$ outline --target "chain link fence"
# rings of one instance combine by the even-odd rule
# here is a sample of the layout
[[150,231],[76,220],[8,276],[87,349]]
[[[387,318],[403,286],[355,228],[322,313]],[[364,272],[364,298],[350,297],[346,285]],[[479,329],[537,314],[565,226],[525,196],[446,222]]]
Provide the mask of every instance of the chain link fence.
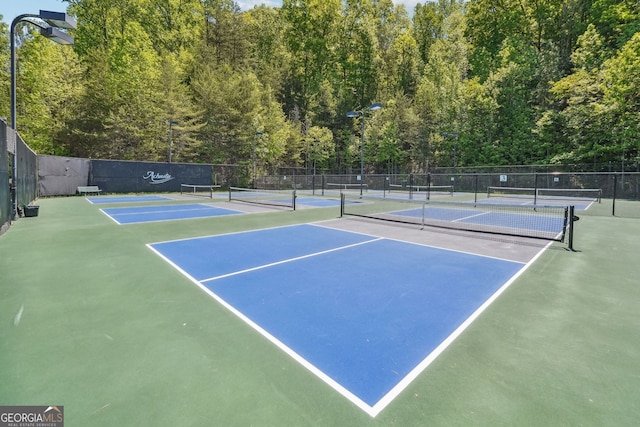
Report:
[[593,202],[583,213],[590,215],[610,216],[640,218],[640,172],[512,172],[501,170],[496,172],[466,173],[396,174],[391,175],[381,174],[365,175],[362,181],[359,174],[287,175],[275,175],[259,177],[256,181],[256,188],[285,190],[293,188],[310,191],[314,194],[323,195],[341,191],[362,192],[383,192],[414,189],[418,192],[428,188],[473,200],[488,198],[491,191],[507,190],[525,195],[545,194],[552,198],[556,194],[560,195],[570,202],[572,197],[579,199],[592,198]]
[[8,132],[9,128],[4,120],[0,120],[0,235],[4,233],[8,228],[12,217],[12,192],[10,172],[10,160],[8,148]]

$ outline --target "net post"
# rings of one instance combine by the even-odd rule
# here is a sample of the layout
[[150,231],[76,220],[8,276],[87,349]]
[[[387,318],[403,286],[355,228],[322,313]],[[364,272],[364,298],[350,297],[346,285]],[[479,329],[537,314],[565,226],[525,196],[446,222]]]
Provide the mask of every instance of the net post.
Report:
[[296,191],[295,188],[292,192],[292,206],[294,212],[296,209]]
[[385,176],[383,182],[383,198],[387,198],[386,197],[388,190],[389,176]]
[[617,195],[617,176],[615,173],[613,176],[613,195],[612,212],[612,216],[615,216],[615,206]]
[[413,174],[409,174],[409,200],[412,200],[413,198]]
[[573,242],[574,235],[575,215],[575,206],[571,205],[570,207],[569,205],[569,228],[568,245],[568,249],[572,251],[574,251]]
[[478,188],[479,183],[479,179],[478,174],[475,174],[474,177],[475,177],[474,194],[474,205],[477,204]]
[[324,196],[325,194],[326,178],[324,174],[322,175],[321,184],[322,188],[321,191],[321,195]]
[[232,189],[231,185],[229,185],[228,192],[228,201],[231,202],[232,200]]
[[340,217],[342,218],[344,214],[345,199],[345,195],[344,193],[340,193]]

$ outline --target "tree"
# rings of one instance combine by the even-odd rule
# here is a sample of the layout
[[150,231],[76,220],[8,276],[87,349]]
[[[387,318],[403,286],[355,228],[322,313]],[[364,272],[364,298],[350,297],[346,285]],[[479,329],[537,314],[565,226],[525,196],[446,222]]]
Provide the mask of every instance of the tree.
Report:
[[588,162],[598,163],[626,161],[632,161],[638,157],[640,134],[637,130],[640,122],[637,112],[640,108],[640,93],[637,88],[640,83],[640,36],[635,35],[610,59],[602,61],[602,39],[594,26],[590,26],[580,39],[573,57],[576,67],[574,73],[556,82],[551,90],[557,101],[557,109],[546,113],[544,121],[538,122],[540,136],[567,135],[567,144],[556,147],[555,156],[551,160],[558,163],[565,162],[581,163]]
[[535,125],[537,118],[535,110],[531,108],[538,83],[535,72],[539,65],[539,56],[535,48],[521,40],[509,39],[500,53],[501,67],[491,74],[485,83],[499,107],[495,122],[495,138],[491,158],[491,164],[528,164],[537,162],[544,154],[538,151],[537,145],[531,143],[532,137],[531,131]]
[[[170,129],[172,141],[167,142],[173,145],[172,152],[172,161],[183,162],[193,162],[198,160],[198,154],[201,148],[202,142],[198,137],[198,133],[205,125],[202,118],[203,111],[197,109],[192,100],[188,86],[183,83],[186,78],[185,73],[181,66],[181,62],[177,54],[165,54],[162,59],[161,67],[161,80],[164,84],[162,96],[161,107],[166,116],[164,121]],[[166,159],[157,152],[157,160]]]
[[429,56],[431,47],[435,41],[442,36],[442,22],[445,17],[434,2],[425,2],[425,5],[418,3],[415,8],[415,12],[413,16],[413,31],[417,46],[419,58],[423,65],[427,63]]
[[218,65],[227,64],[236,69],[244,69],[248,66],[250,59],[250,43],[246,23],[241,14],[238,5],[231,0],[201,0],[204,6],[205,26],[203,45],[200,46],[199,59],[209,61],[214,60]]
[[60,46],[40,36],[28,37],[21,42],[17,89],[17,116],[20,134],[36,152],[43,154],[67,154],[63,147],[56,143],[58,135],[65,127],[72,114],[71,106],[77,101],[81,88],[82,69],[73,50],[67,46]]
[[201,38],[204,28],[204,14],[203,3],[199,0],[143,0],[139,21],[151,39],[157,52],[169,52],[175,54],[183,54],[193,49]]
[[203,112],[203,120],[206,124],[199,133],[200,139],[204,141],[199,152],[199,159],[204,162],[217,163],[251,163],[251,148],[254,135],[260,125],[256,120],[263,115],[263,108],[261,102],[261,85],[254,74],[235,71],[230,65],[200,64],[191,82],[191,86],[196,104]]
[[466,21],[466,38],[473,47],[470,57],[471,71],[483,81],[488,77],[491,71],[498,68],[498,55],[503,46],[504,41],[513,36],[528,39],[523,33],[528,32],[529,26],[524,11],[519,2],[515,0],[508,0],[497,2],[490,0],[472,0],[467,3]]
[[271,88],[280,103],[283,99],[283,93],[284,79],[289,70],[291,57],[284,40],[287,22],[283,18],[278,9],[271,8],[264,6],[259,6],[247,12],[243,15],[251,42],[251,62],[250,66],[265,88]]
[[612,107],[613,122],[612,131],[615,135],[616,145],[620,151],[616,157],[621,158],[623,162],[637,160],[640,155],[640,100],[640,31],[630,38],[616,56],[607,61],[604,65],[606,72],[604,82],[604,104]]
[[418,76],[418,71],[416,59],[417,45],[411,33],[411,23],[403,6],[394,6],[391,0],[372,0],[372,24],[374,25],[377,42],[375,45],[376,49],[374,53],[376,60],[377,76],[377,98],[381,99],[390,96],[399,90],[410,93],[414,92]]
[[[28,36],[19,44],[19,115],[22,129],[39,151],[80,156],[164,161],[167,157],[167,137],[171,125],[173,160],[186,161],[254,164],[264,173],[286,166],[330,167],[343,172],[360,168],[359,128],[345,113],[381,101],[386,108],[367,119],[365,156],[369,171],[426,171],[435,166],[577,161],[632,161],[638,153],[637,35],[640,23],[636,0],[501,0],[436,0],[417,5],[411,21],[403,6],[395,6],[391,0],[284,0],[282,8],[259,6],[243,13],[233,0],[69,0],[70,10],[79,19],[74,52]],[[9,93],[5,66],[4,95],[6,113]],[[6,25],[1,27],[0,37],[7,37]],[[0,58],[8,58],[6,44]],[[456,138],[441,136],[456,133]]]
[[277,101],[272,90],[267,88],[262,92],[261,103],[261,114],[254,119],[254,125],[256,130],[263,129],[263,134],[257,139],[256,154],[256,159],[263,167],[263,172],[277,173],[277,169],[282,166],[289,165],[296,165],[301,155],[298,142],[300,138],[300,134],[297,128],[291,122],[287,121],[286,117],[282,110],[281,106]]
[[328,128],[313,126],[308,129],[304,138],[305,150],[305,160],[307,164],[307,173],[315,175],[317,167],[321,169],[327,167],[329,159],[334,155],[335,147],[333,140],[333,134]]
[[608,49],[617,50],[626,44],[634,35],[640,31],[640,9],[636,0],[593,0],[589,12],[590,22],[594,24],[599,32],[603,37],[605,45]]
[[334,56],[335,47],[338,43],[338,35],[337,26],[340,21],[341,4],[339,0],[284,0],[282,8],[282,16],[286,23],[285,42],[290,53],[291,63],[289,74],[284,87],[284,97],[285,111],[293,111],[297,106],[302,117],[312,114],[318,102],[318,95],[325,79],[333,74]]
[[461,95],[463,108],[458,140],[461,149],[459,155],[459,165],[481,165],[494,164],[496,160],[493,155],[493,149],[498,144],[497,127],[500,106],[489,85],[480,84],[479,78],[475,77],[465,81],[461,88]]
[[464,22],[461,12],[457,11],[450,14],[443,22],[443,32],[448,36],[438,39],[433,43],[415,99],[416,110],[424,122],[421,132],[421,148],[420,152],[422,167],[426,167],[426,163],[436,166],[453,166],[454,162],[453,148],[449,146],[451,141],[441,138],[440,133],[459,133],[463,111],[461,100],[461,91],[468,67],[466,49],[466,42],[464,38]]
[[110,158],[155,160],[166,157],[166,124],[161,107],[162,87],[160,68],[161,61],[150,37],[138,20],[142,13],[143,5],[141,1],[129,1],[115,0],[97,1],[93,0],[79,1],[71,0],[71,9],[78,17],[79,25],[75,48],[81,61],[86,68],[86,89],[79,103],[75,116],[72,121],[75,125],[70,133],[74,138],[75,151],[86,155]]
[[[10,73],[8,67],[0,67],[0,116],[5,117],[9,117],[10,113]],[[3,22],[0,22],[0,63],[5,64],[9,64],[10,58],[10,34],[8,25]]]

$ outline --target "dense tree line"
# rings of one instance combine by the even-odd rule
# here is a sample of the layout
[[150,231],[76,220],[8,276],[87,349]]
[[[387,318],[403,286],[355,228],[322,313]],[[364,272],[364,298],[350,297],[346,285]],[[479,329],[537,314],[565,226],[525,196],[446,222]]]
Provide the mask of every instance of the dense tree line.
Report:
[[[640,155],[640,5],[636,0],[441,0],[417,5],[412,14],[388,0],[284,0],[280,9],[262,6],[243,12],[232,0],[68,0],[70,12],[78,18],[74,49],[62,47],[29,33],[27,28],[20,32],[18,78],[18,131],[39,153],[89,157],[167,161],[171,127],[173,161],[248,164],[254,159],[262,172],[285,166],[348,171],[359,166],[362,117],[348,118],[345,112],[360,109],[365,115],[366,167],[369,172],[425,171],[433,167],[512,164],[637,162]],[[1,115],[8,116],[9,78],[6,66],[1,68]],[[8,64],[8,25],[1,25],[0,58]],[[380,101],[385,108],[371,113],[366,107]]]

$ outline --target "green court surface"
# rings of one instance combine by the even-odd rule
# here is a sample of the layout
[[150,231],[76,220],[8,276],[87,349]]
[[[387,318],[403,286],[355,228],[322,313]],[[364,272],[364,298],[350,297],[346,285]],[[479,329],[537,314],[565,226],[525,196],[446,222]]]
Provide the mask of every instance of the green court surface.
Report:
[[0,405],[64,405],[65,426],[572,426],[636,426],[640,417],[640,315],[640,221],[636,219],[583,215],[576,225],[574,252],[555,242],[486,310],[433,363],[375,418],[359,409],[232,314],[146,247],[147,243],[337,218],[337,207],[280,211],[178,221],[119,226],[81,197],[39,200],[39,217],[18,219],[0,239]]

